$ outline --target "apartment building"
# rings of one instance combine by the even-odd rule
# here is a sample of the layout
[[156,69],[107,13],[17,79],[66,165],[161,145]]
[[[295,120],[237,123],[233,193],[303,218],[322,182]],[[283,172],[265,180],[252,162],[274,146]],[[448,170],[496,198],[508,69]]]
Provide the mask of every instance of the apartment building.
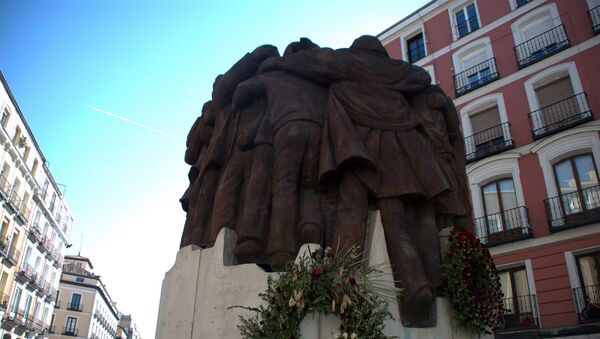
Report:
[[552,334],[574,335],[600,332],[600,188],[597,175],[600,164],[599,118],[600,110],[600,20],[600,0],[433,0],[378,35],[391,57],[405,60],[425,68],[446,93],[454,99],[464,135],[467,170],[473,207],[475,232],[478,238],[488,245],[500,272],[505,307],[504,326],[495,335]]
[[30,338],[43,337],[50,327],[51,316],[62,267],[63,253],[68,245],[73,219],[59,186],[54,179],[49,169],[45,158],[1,71],[0,80],[2,84],[0,91],[0,159],[0,304],[0,336],[4,339],[25,336]]
[[116,307],[116,303],[112,300],[99,276],[92,272],[93,266],[90,260],[85,256],[66,256],[52,318],[52,322],[50,330],[50,338],[70,338],[111,339],[116,338],[120,318],[120,314]]
[[141,336],[138,330],[137,325],[133,321],[131,315],[122,315],[120,319],[117,331],[116,339],[141,339]]

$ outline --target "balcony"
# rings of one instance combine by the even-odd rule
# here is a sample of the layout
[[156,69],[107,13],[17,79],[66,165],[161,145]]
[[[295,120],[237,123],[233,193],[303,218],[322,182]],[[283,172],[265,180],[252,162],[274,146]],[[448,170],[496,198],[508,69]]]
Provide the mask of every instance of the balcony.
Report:
[[473,18],[468,19],[465,21],[456,25],[455,26],[457,36],[457,40],[475,31],[476,30],[480,28],[479,22],[477,17],[473,17]]
[[467,69],[453,76],[454,80],[455,91],[456,97],[461,96],[498,79],[500,77],[496,67],[495,58],[491,58],[481,63]]
[[595,185],[581,190],[577,190],[544,200],[547,218],[551,232],[559,231],[596,222],[600,222],[600,185]]
[[78,336],[78,329],[76,328],[69,328],[65,327],[62,333],[62,335],[69,336]]
[[10,240],[8,238],[6,239],[0,239],[0,257],[2,257],[6,259],[9,263],[13,265],[13,266],[17,264],[18,261],[20,256],[20,251],[13,245],[15,244],[10,244]]
[[599,34],[600,32],[600,6],[597,6],[588,11],[592,24],[593,30],[595,34]]
[[38,224],[35,224],[31,226],[29,231],[28,233],[28,237],[33,241],[31,242],[36,243],[42,239],[42,233],[40,229]]
[[514,148],[513,140],[508,138],[510,129],[510,123],[507,122],[482,131],[465,138],[465,142],[466,164],[504,151],[509,149]]
[[529,118],[534,140],[556,133],[574,126],[593,120],[591,112],[588,105],[585,92],[582,92],[537,110],[529,113]]
[[521,69],[540,61],[571,46],[564,27],[562,24],[549,30],[514,47],[518,68]]
[[585,322],[600,322],[600,285],[589,285],[573,289],[577,315],[578,313],[578,319],[580,323]]
[[10,298],[8,294],[6,294],[2,293],[1,295],[0,293],[0,310],[4,310],[8,309],[9,298]]
[[532,230],[529,221],[527,208],[523,206],[501,212],[474,219],[474,224],[479,240],[488,246],[493,246],[505,243],[532,237]]
[[60,301],[60,300],[56,301],[55,300],[54,308],[56,308],[60,309],[61,302]]
[[4,175],[0,175],[0,191],[4,196],[5,199],[8,199],[9,195],[11,191],[11,186],[8,181]]
[[80,312],[82,312],[83,305],[80,303],[77,304],[73,303],[69,303],[67,309],[68,310]]
[[504,312],[502,317],[503,319],[503,323],[501,328],[496,331],[500,332],[504,331],[525,330],[539,328],[539,321],[537,309],[537,301],[535,295],[524,295],[521,296],[503,299],[503,306]]
[[23,268],[19,269],[19,270],[16,277],[21,281],[26,282],[28,282],[31,287],[33,287],[37,278],[37,274],[36,273],[31,265],[27,264]]

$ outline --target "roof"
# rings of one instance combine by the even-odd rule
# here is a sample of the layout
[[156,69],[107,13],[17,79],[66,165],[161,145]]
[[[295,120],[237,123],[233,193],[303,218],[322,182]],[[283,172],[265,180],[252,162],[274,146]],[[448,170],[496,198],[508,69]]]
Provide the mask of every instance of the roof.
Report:
[[94,268],[89,258],[78,255],[65,255],[65,259],[83,261],[87,261],[90,266],[91,270],[92,269]]
[[394,24],[389,27],[377,35],[378,39],[379,38],[384,34],[391,30],[398,25],[402,23],[421,11],[426,8],[433,4],[439,0],[432,0],[427,3],[413,12]]

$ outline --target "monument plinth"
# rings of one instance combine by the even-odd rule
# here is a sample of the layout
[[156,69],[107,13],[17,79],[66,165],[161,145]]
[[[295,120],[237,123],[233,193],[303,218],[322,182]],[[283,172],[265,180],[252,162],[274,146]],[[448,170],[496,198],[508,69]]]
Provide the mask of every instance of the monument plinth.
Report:
[[[275,276],[279,273],[268,273],[255,264],[235,264],[235,258],[230,254],[235,245],[235,232],[224,227],[219,234],[213,247],[202,249],[194,245],[187,246],[179,250],[174,267],[166,273],[162,288],[156,338],[180,338],[184,339],[223,338],[231,339],[242,338],[237,327],[240,323],[239,316],[243,315],[248,316],[253,312],[235,306],[256,307],[261,301],[258,294],[265,290],[268,275]],[[398,303],[391,301],[388,307],[395,320],[385,322],[384,334],[403,338],[424,339],[437,338],[452,339],[477,338],[474,334],[456,328],[452,320],[452,310],[445,298],[437,297],[431,314],[436,321],[435,327],[425,328],[407,328],[400,322]],[[394,287],[380,216],[377,211],[369,215],[367,249],[368,265],[377,266],[384,272],[389,273],[388,278],[377,278],[386,281],[380,282]],[[302,339],[330,339],[339,329],[340,319],[330,315],[309,314],[301,323]]]

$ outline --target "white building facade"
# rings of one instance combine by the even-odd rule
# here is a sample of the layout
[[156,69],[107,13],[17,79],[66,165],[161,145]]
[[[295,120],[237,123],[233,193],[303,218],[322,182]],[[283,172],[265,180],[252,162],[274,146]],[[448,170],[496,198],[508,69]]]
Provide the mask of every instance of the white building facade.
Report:
[[68,244],[73,218],[59,187],[48,168],[46,160],[2,74],[0,73],[1,86],[0,91],[0,174],[0,270],[0,335],[1,339],[12,338],[43,338],[48,333],[62,269],[63,255]]

